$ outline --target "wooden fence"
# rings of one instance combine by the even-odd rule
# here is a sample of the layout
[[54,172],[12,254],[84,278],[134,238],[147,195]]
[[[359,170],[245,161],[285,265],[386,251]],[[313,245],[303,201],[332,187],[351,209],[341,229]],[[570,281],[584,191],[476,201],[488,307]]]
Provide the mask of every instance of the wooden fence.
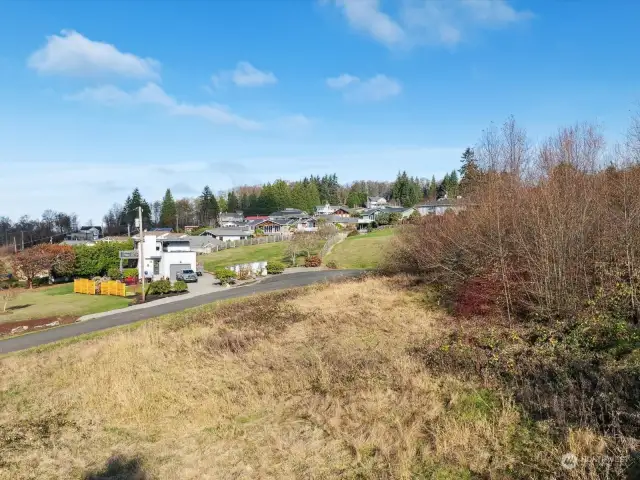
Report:
[[92,295],[96,295],[96,282],[86,279],[74,279],[74,293],[78,293]]
[[119,281],[115,281],[108,281],[100,283],[100,294],[103,295],[122,296],[126,296],[126,288],[125,284]]
[[94,281],[86,279],[74,279],[74,292],[82,294],[94,295],[98,294],[102,295],[121,296],[126,296],[126,289],[125,284],[119,281],[105,281],[98,284]]

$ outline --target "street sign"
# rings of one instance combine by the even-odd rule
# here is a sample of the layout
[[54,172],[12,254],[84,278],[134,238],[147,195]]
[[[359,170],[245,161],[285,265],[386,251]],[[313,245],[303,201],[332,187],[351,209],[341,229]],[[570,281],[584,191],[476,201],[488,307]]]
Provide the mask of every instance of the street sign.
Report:
[[122,259],[127,259],[138,258],[138,253],[135,249],[130,251],[120,251],[119,254],[119,258]]
[[140,222],[139,218],[135,218],[135,220],[134,224],[136,228],[139,228],[140,226]]

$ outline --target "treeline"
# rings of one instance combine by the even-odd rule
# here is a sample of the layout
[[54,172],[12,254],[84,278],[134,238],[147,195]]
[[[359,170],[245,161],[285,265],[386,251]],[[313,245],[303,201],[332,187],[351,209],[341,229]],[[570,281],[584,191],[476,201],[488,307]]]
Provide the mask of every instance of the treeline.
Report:
[[138,207],[141,207],[145,227],[169,227],[181,230],[186,226],[217,226],[219,213],[241,211],[246,215],[267,215],[285,208],[295,208],[311,213],[315,212],[315,207],[327,203],[334,205],[346,205],[350,207],[364,207],[368,197],[383,197],[394,205],[412,206],[422,201],[431,200],[446,196],[456,196],[459,192],[458,173],[454,170],[438,182],[433,176],[430,181],[425,178],[411,177],[405,172],[399,172],[395,182],[357,181],[347,185],[341,185],[336,174],[306,177],[299,181],[291,182],[280,180],[262,185],[242,186],[216,196],[207,185],[199,197],[175,199],[169,188],[162,199],[151,203],[145,201],[137,187],[123,204],[114,204],[103,218],[106,234],[110,235],[127,232],[127,225],[133,226],[138,214]]
[[77,230],[78,226],[77,214],[73,213],[69,213],[59,212],[49,209],[44,211],[40,219],[33,219],[26,215],[22,216],[15,223],[8,216],[0,216],[0,245],[11,246],[15,244],[18,248],[22,248],[23,243],[25,248],[43,242],[58,241],[62,239],[66,234]]

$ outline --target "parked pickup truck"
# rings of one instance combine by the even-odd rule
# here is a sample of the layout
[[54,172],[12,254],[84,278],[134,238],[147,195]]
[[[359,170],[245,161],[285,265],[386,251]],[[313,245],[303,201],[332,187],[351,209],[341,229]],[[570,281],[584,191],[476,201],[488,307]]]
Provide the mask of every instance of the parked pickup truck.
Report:
[[176,276],[176,280],[181,280],[188,283],[191,282],[198,282],[198,280],[197,275],[195,271],[190,269],[188,269],[177,272]]

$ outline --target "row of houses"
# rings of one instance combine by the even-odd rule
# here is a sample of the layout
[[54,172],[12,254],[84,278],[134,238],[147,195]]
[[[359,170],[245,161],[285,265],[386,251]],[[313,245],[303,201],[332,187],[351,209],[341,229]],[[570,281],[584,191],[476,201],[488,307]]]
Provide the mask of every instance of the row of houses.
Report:
[[398,214],[402,219],[406,219],[416,211],[421,215],[435,214],[440,215],[449,210],[458,211],[463,207],[460,202],[447,199],[411,207],[389,206],[384,198],[378,197],[369,197],[366,204],[371,207],[352,209],[344,206],[327,204],[316,206],[313,214],[294,208],[286,208],[266,216],[245,216],[240,212],[228,212],[220,214],[220,227],[208,229],[201,234],[221,241],[243,240],[258,235],[274,235],[316,231],[321,224],[330,224],[342,227],[353,228],[359,231],[369,231],[381,214]]

